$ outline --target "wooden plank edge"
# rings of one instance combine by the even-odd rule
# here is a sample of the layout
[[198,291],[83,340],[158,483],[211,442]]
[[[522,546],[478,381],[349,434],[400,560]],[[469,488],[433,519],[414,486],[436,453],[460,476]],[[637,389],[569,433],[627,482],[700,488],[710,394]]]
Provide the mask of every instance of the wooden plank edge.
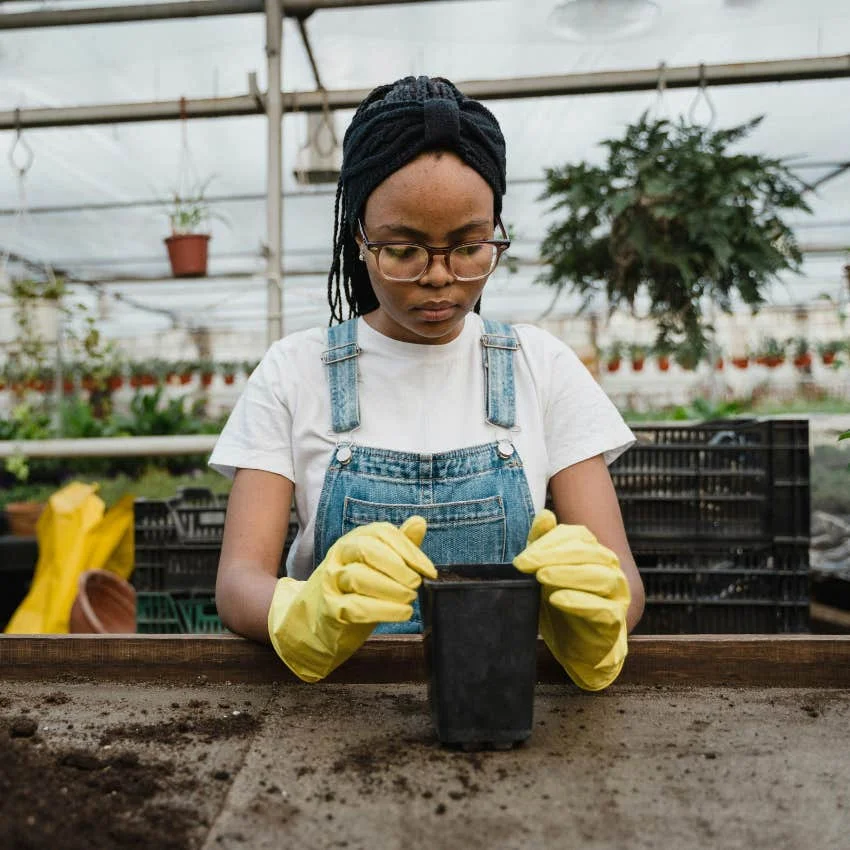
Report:
[[[228,681],[238,683],[299,683],[298,679],[282,664],[271,649],[234,636],[84,635],[1,636],[0,641],[0,680],[38,680],[69,679],[171,682],[185,684]],[[684,636],[636,636],[630,639],[630,653],[617,683],[634,685],[808,687],[850,688],[850,636],[816,635],[693,635]],[[385,636],[373,637],[353,657],[324,681],[335,683],[425,682],[427,677],[420,636]],[[570,680],[540,640],[538,650],[538,678],[541,683],[566,683]]]

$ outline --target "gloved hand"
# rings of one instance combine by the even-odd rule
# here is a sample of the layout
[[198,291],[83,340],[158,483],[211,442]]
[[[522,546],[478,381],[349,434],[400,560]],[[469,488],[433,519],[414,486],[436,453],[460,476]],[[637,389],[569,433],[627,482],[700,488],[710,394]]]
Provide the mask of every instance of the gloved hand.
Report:
[[540,632],[550,650],[577,686],[590,691],[601,690],[613,682],[622,668],[627,652],[626,614],[631,598],[628,583],[615,553],[600,544],[585,526],[558,524],[552,511],[544,510],[535,517],[528,536],[528,546],[512,562],[522,573],[535,574],[542,587],[540,618]]
[[423,576],[436,579],[437,572],[429,558],[419,548],[425,535],[426,523],[422,517],[412,516],[399,528],[389,523],[377,522],[359,527],[344,535],[331,546],[326,557],[306,582],[283,577],[277,583],[268,616],[268,629],[273,647],[285,664],[302,680],[312,682],[322,679],[352,655],[365,641],[379,622],[404,622],[412,616],[411,605]]

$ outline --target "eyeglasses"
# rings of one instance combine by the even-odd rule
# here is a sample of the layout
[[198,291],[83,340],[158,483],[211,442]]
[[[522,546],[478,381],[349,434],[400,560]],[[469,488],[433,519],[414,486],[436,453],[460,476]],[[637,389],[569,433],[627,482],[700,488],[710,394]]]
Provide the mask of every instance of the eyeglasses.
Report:
[[378,268],[382,276],[389,280],[401,282],[414,282],[420,280],[430,268],[435,255],[445,255],[448,268],[455,280],[462,282],[476,281],[489,275],[495,268],[502,254],[511,244],[501,220],[496,219],[502,235],[501,239],[477,240],[443,248],[419,244],[393,241],[369,241],[361,219],[357,220],[364,247],[375,256]]

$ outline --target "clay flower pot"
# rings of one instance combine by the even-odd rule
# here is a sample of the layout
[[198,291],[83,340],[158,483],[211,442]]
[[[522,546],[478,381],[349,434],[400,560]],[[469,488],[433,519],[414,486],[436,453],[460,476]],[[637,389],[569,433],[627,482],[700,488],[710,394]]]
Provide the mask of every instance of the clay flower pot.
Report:
[[657,359],[657,366],[660,371],[665,372],[669,370],[670,366],[670,361],[668,356],[661,355]]
[[747,369],[749,361],[747,357],[733,357],[732,362],[735,367],[739,369]]
[[11,502],[6,505],[5,512],[11,535],[21,537],[36,537],[36,527],[37,521],[45,507],[45,503],[39,502],[26,501],[24,502]]
[[437,736],[442,743],[461,746],[465,749],[508,748],[528,738],[532,732],[540,587],[535,577],[522,574],[510,564],[463,564],[438,567],[440,575],[436,580],[425,579],[419,589],[431,716]]
[[606,367],[608,372],[614,373],[618,371],[620,367],[621,363],[620,358],[608,360]]
[[831,365],[835,362],[836,356],[836,352],[824,352],[822,355],[822,361],[824,365]]
[[173,276],[177,278],[186,277],[204,277],[207,271],[208,245],[210,234],[174,234],[164,240],[167,248]]
[[71,611],[69,632],[75,634],[131,634],[136,632],[136,591],[129,582],[108,571],[100,570],[89,570],[81,573],[78,584],[78,592]]
[[632,360],[632,371],[638,372],[643,370],[645,361],[644,358],[636,358]]
[[812,362],[812,355],[809,353],[799,355],[795,356],[794,361],[794,366],[799,369],[804,369],[810,367]]

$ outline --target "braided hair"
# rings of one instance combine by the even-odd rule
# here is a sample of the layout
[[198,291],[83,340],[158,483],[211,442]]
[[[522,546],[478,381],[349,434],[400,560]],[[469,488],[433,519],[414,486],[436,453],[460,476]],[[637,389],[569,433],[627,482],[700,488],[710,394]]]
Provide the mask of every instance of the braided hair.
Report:
[[[494,215],[499,216],[506,187],[505,142],[497,120],[481,103],[465,96],[447,79],[409,76],[393,83],[375,88],[359,105],[344,137],[342,166],[335,199],[332,262],[328,277],[328,300],[331,312],[330,324],[365,314],[379,307],[364,263],[358,262],[358,249],[355,238],[357,221],[370,194],[383,180],[421,154],[430,151],[452,151],[479,173],[494,191]],[[343,303],[349,308],[345,317]]]

